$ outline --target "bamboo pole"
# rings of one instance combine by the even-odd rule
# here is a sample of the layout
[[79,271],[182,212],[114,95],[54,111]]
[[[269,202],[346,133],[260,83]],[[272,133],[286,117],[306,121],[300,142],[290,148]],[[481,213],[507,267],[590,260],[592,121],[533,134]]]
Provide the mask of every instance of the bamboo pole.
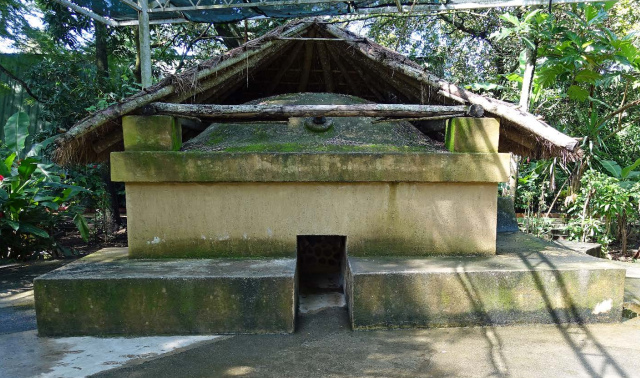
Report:
[[310,117],[415,117],[461,113],[468,114],[472,107],[462,105],[452,106],[430,105],[382,104],[327,105],[229,105],[195,104],[153,103],[143,109],[143,114],[164,114],[204,118],[227,119]]
[[391,119],[387,118],[377,120],[372,122],[373,124],[387,122],[405,122],[424,121],[428,121],[445,120],[458,117],[463,117],[467,114],[463,113],[454,113],[450,114],[441,115],[424,117],[410,118],[395,118]]

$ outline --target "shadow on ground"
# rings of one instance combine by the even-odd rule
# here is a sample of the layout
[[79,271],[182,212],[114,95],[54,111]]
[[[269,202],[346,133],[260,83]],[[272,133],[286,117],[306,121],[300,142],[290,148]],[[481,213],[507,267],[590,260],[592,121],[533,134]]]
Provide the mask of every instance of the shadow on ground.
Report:
[[99,374],[95,377],[244,377],[501,377],[554,377],[633,376],[633,372],[640,371],[640,361],[635,357],[640,351],[640,323],[634,323],[581,326],[564,326],[562,330],[552,325],[539,326],[485,327],[354,332],[349,329],[346,308],[331,308],[317,313],[302,315],[296,333],[291,335],[242,335],[207,344],[175,355],[160,358],[134,366],[120,368]]
[[15,264],[0,266],[0,335],[31,330],[36,330],[36,325],[35,312],[33,304],[33,279],[41,275],[49,272],[73,260],[51,260],[53,261],[39,262],[28,264]]

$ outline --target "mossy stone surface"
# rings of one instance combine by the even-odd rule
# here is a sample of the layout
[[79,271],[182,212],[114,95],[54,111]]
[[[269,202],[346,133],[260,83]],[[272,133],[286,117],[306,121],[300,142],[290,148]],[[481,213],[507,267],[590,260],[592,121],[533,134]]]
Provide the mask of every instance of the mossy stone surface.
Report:
[[[213,123],[197,137],[185,143],[182,149],[186,151],[229,152],[372,152],[446,152],[442,144],[431,140],[407,122],[386,122],[374,123],[375,118],[367,117],[329,117],[332,126],[326,131],[314,131],[305,126],[309,120],[302,118],[293,118],[286,122]],[[306,104],[327,105],[331,104],[340,105],[368,103],[364,100],[353,96],[328,93],[296,93],[276,96],[252,102],[256,104],[287,105],[302,105]]]
[[296,264],[294,259],[144,260],[127,259],[127,249],[112,249],[97,252],[79,261],[39,277],[34,282],[38,330],[40,336],[165,335],[223,333],[289,333],[294,331],[296,290]]
[[178,151],[182,145],[182,132],[181,125],[176,121],[174,117],[161,115],[154,116],[127,116],[123,117],[122,121],[124,145],[126,151]]
[[625,269],[611,263],[578,253],[527,235],[525,234],[498,234],[499,255],[493,257],[437,258],[420,259],[396,257],[361,258],[348,257],[347,292],[351,322],[354,329],[434,327],[504,324],[616,322],[621,320],[625,280]]
[[361,152],[326,153],[298,152],[237,152],[217,153],[190,151],[171,152],[159,151],[142,151],[140,152],[115,152],[111,154],[111,173],[113,181],[128,182],[480,182],[505,182],[509,176],[509,154],[496,153],[492,154],[407,153],[388,152],[384,153]]
[[447,121],[445,140],[446,149],[452,152],[469,153],[493,153],[498,152],[500,129],[499,120],[492,118],[481,118],[460,117],[454,118]]

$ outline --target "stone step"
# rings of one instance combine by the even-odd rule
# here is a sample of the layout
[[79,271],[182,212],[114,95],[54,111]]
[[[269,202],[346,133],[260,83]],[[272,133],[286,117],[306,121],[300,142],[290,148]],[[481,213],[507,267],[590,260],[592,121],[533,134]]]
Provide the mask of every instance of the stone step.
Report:
[[125,335],[129,336],[228,333],[292,333],[294,328],[297,299],[296,259],[193,259],[137,260],[127,258],[127,248],[102,250],[35,279],[34,284],[38,330],[40,336]]
[[615,322],[621,319],[624,292],[625,270],[614,264],[575,252],[524,234],[500,234],[498,245],[499,254],[493,257],[443,258],[434,257],[422,259],[391,257],[361,258],[349,257],[347,269],[347,299],[352,327],[356,329],[418,327],[443,327],[499,324]]

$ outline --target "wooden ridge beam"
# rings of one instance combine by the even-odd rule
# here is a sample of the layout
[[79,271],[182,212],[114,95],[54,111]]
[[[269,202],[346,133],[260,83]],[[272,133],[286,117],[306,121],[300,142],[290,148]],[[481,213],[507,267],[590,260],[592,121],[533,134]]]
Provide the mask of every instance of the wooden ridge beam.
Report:
[[156,102],[144,107],[141,113],[145,115],[163,114],[211,119],[249,119],[253,118],[268,119],[279,119],[293,117],[318,117],[322,116],[331,117],[422,117],[461,113],[473,116],[482,116],[483,112],[481,107],[461,105],[452,106],[432,105],[382,104],[323,105],[230,105],[162,103]]

